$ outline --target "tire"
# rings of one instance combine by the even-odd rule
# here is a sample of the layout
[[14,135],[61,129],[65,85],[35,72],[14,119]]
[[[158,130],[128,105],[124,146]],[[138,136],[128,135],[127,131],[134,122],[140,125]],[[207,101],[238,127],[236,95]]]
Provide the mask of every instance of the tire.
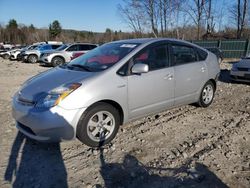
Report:
[[57,57],[59,56],[55,57],[54,57],[51,62],[52,62],[53,67],[55,67],[61,65],[65,63],[65,60],[61,57]]
[[117,109],[115,108],[111,105],[106,103],[101,102],[92,106],[85,112],[84,112],[79,121],[77,127],[76,135],[77,137],[80,141],[88,146],[93,147],[100,147],[111,142],[113,140],[117,133],[119,128],[120,122],[120,115]]
[[10,55],[8,54],[4,54],[3,57],[5,59],[9,59]]
[[27,59],[29,63],[35,63],[39,60],[38,59],[37,55],[32,54],[30,55],[29,55]]
[[215,87],[213,83],[214,82],[208,81],[203,87],[201,91],[200,97],[199,98],[198,105],[201,107],[206,107],[210,106],[213,101],[214,97],[215,89]]

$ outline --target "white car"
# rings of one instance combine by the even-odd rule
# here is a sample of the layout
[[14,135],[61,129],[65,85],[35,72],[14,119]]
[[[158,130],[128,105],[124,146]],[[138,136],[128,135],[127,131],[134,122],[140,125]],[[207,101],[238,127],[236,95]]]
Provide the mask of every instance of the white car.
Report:
[[60,43],[56,44],[46,44],[40,45],[36,48],[33,50],[29,50],[25,51],[24,56],[23,54],[24,59],[23,60],[30,63],[36,63],[39,59],[42,52],[50,50],[54,50],[61,46],[62,44],[63,43]]
[[11,52],[10,53],[10,59],[12,60],[16,60],[18,55],[21,53],[21,49],[17,49],[19,50],[14,50]]
[[97,47],[98,46],[94,44],[84,43],[76,43],[74,44],[66,44],[55,50],[56,51],[45,52],[41,54],[40,61],[43,63],[41,64],[56,66],[61,65],[63,64],[71,61],[74,53],[81,53],[83,54],[88,52],[88,51],[93,49]]
[[[16,48],[6,51],[0,52],[0,56],[4,58],[5,59],[9,59],[9,58],[13,60],[16,59],[17,55],[21,52],[21,46],[17,47],[14,47]],[[13,53],[14,55],[15,53],[15,58],[12,59],[11,57]]]

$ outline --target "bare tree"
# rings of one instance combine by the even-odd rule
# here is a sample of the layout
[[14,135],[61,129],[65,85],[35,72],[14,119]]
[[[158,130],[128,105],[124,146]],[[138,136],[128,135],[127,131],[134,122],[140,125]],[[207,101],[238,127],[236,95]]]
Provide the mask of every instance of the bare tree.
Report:
[[123,21],[128,24],[128,25],[136,34],[140,36],[144,31],[145,22],[146,22],[144,18],[145,18],[145,14],[144,14],[142,5],[140,0],[124,0],[125,5],[123,7],[120,3],[118,6],[118,11]]
[[245,28],[247,24],[247,14],[248,4],[248,0],[243,0],[243,5],[241,5],[241,0],[238,0],[237,7],[238,9],[237,14],[238,12],[237,19],[237,38],[241,38],[242,36],[243,31]]
[[156,0],[140,0],[142,1],[146,12],[149,20],[150,20],[150,24],[152,32],[156,38],[158,35],[158,26],[157,22],[158,20],[157,7]]
[[206,15],[206,25],[207,23],[206,30],[206,34],[211,34],[214,30],[215,25],[214,20],[214,16],[212,14],[212,0],[208,0],[207,6],[204,6],[205,11]]
[[201,34],[201,25],[204,13],[204,9],[205,5],[207,2],[207,0],[190,0],[188,4],[187,5],[186,9],[184,9],[189,15],[193,21],[197,28],[197,38],[199,41]]
[[231,18],[236,22],[234,22],[236,26],[237,30],[236,32],[236,36],[238,39],[242,37],[243,33],[247,26],[248,17],[247,19],[249,9],[248,6],[248,0],[237,0],[237,1],[234,5],[234,6],[229,9],[229,10],[231,14]]

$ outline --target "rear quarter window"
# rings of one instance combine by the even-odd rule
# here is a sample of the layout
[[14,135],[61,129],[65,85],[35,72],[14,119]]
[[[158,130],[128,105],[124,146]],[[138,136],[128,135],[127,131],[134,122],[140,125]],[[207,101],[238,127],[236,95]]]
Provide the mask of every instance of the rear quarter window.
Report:
[[199,48],[196,48],[196,49],[198,56],[199,61],[203,61],[207,58],[208,54],[207,52]]

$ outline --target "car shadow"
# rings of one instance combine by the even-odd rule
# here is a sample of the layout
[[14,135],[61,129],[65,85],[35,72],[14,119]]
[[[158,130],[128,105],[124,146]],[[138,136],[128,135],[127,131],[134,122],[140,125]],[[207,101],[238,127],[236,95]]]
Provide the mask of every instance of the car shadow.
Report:
[[10,182],[14,188],[27,187],[59,187],[61,188],[68,187],[67,182],[67,174],[65,166],[62,157],[59,143],[49,144],[39,143],[35,141],[29,139],[22,134],[23,133],[18,132],[12,146],[11,152],[7,168],[5,172],[5,180]]
[[[160,187],[165,188],[171,187],[200,188],[200,187],[207,188],[228,188],[228,186],[221,181],[215,174],[208,169],[208,167],[203,164],[199,163],[195,163],[195,167],[193,168],[188,167],[190,163],[190,161],[188,162],[189,164],[185,164],[178,168],[168,168],[160,167],[162,168],[153,167],[149,167],[143,164],[134,156],[129,154],[125,155],[124,159],[122,163],[106,163],[103,153],[103,149],[101,147],[100,152],[100,161],[101,165],[100,169],[100,173],[104,181],[104,187],[107,188],[119,187],[138,188],[138,187],[143,188],[152,187],[156,188]],[[96,187],[103,187],[100,185],[96,185]]]
[[[55,143],[43,143],[32,140],[25,136],[20,132],[18,132],[12,146],[11,152],[9,158],[8,164],[6,169],[4,179],[11,183],[12,187],[16,188],[37,187],[57,187],[64,188],[68,187],[67,178],[67,173],[62,156],[59,142]],[[63,134],[56,138],[62,141],[62,139],[67,140],[73,138],[73,129],[64,118],[57,113],[53,113],[54,116],[57,116],[57,119],[60,124],[65,125]],[[44,122],[49,124],[50,122]],[[62,130],[59,129],[58,132]]]

